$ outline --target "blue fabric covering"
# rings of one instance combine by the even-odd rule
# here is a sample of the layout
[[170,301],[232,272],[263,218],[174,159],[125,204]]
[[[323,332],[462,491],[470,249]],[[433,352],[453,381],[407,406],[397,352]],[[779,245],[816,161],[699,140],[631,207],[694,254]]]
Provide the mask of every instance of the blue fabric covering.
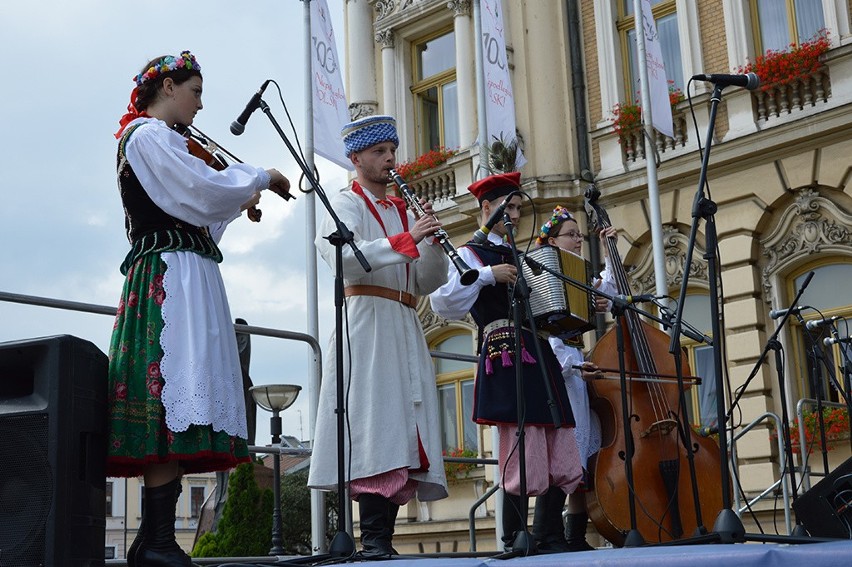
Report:
[[360,562],[361,567],[372,565],[399,567],[536,567],[716,567],[723,565],[742,567],[787,567],[793,565],[806,565],[810,567],[847,567],[852,564],[852,540],[793,545],[785,544],[711,544],[605,549],[599,549],[594,551],[540,555],[502,560],[469,557],[413,558],[403,556],[392,561]]
[[394,118],[390,116],[379,115],[365,117],[345,125],[341,132],[345,147],[347,157],[353,153],[358,152],[378,143],[389,141],[398,147],[399,141]]

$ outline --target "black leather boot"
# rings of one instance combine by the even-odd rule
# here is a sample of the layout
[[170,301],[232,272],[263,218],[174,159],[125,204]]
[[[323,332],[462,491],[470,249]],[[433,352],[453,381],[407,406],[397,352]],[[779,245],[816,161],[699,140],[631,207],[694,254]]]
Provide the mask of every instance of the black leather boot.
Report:
[[502,525],[503,533],[502,540],[504,544],[504,550],[508,552],[512,551],[516,536],[518,532],[525,528],[526,518],[521,518],[521,500],[520,496],[507,493],[504,490],[502,517]]
[[536,502],[533,525],[534,538],[539,551],[554,553],[568,552],[570,549],[565,537],[562,514],[567,496],[558,486],[550,486],[546,494],[537,497]]
[[[145,522],[145,514],[143,513],[137,531],[135,538],[129,547],[126,554],[126,559],[128,567],[136,567],[136,560],[135,558],[138,548],[141,544],[144,538]],[[182,492],[182,485],[179,477],[175,491],[175,506]]]
[[569,549],[569,551],[583,551],[594,550],[595,548],[588,544],[585,538],[588,520],[588,515],[585,512],[581,513],[576,513],[568,514],[567,518],[565,534]]
[[198,567],[180,547],[175,540],[175,497],[180,480],[176,479],[165,485],[152,488],[145,487],[145,527],[143,535],[135,556],[136,567]]
[[393,526],[392,519],[393,512],[399,507],[391,503],[388,499],[376,494],[362,494],[358,497],[362,551],[358,555],[363,558],[377,559],[386,558],[397,554],[392,545]]

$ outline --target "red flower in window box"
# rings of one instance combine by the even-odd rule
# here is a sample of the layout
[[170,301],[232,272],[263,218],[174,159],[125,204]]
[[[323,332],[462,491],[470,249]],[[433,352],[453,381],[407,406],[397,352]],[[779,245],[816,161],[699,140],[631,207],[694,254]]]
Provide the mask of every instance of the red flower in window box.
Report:
[[760,89],[766,91],[778,86],[784,86],[802,78],[810,76],[823,67],[820,57],[828,51],[830,47],[829,32],[823,29],[812,39],[797,45],[792,43],[786,51],[768,50],[762,55],[756,57],[754,61],[738,68],[738,72],[743,74],[751,72],[756,74],[760,79]]
[[410,161],[398,164],[396,168],[397,173],[406,181],[409,182],[421,176],[424,172],[439,166],[443,164],[456,154],[457,150],[451,149],[447,149],[441,146],[426,153]]
[[[641,106],[638,99],[630,103],[619,103],[614,106],[612,110],[613,117],[612,121],[614,130],[619,139],[619,143],[623,144],[627,141],[629,136],[640,130],[642,126],[642,113]],[[668,85],[669,99],[673,115],[677,105],[683,100],[684,95],[681,89],[675,86],[674,81],[669,80]]]
[[[829,451],[835,448],[839,442],[849,438],[849,416],[846,408],[834,407],[825,407],[822,412],[825,431],[826,450]],[[803,419],[805,434],[806,449],[808,453],[822,450],[818,417],[817,411],[803,413]],[[789,434],[793,453],[801,453],[799,426],[797,417],[790,425]],[[778,431],[773,428],[769,436],[774,440],[778,438]]]

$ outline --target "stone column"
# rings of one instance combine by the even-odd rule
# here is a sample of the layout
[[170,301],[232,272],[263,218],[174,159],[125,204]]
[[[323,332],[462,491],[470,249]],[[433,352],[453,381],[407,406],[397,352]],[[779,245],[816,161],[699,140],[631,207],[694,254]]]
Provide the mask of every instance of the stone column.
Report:
[[375,34],[375,42],[381,45],[382,65],[383,105],[383,113],[397,118],[397,102],[396,85],[397,81],[396,72],[394,42],[394,32],[390,29],[385,29],[380,31]]
[[347,0],[345,8],[346,12],[347,67],[349,110],[352,119],[375,114],[378,107],[376,88],[376,74],[373,35],[374,37],[371,6],[367,0]]
[[456,75],[458,94],[459,122],[459,139],[461,148],[467,148],[475,143],[477,126],[476,115],[476,85],[475,68],[473,26],[471,15],[471,0],[450,0],[447,5],[454,13],[454,29],[456,48]]

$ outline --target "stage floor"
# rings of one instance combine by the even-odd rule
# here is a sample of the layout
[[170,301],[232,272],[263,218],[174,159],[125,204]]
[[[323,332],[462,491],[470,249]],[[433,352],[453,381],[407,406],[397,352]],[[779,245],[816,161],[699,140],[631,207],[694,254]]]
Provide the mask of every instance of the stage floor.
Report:
[[[561,567],[570,566],[599,567],[776,567],[800,566],[805,567],[852,567],[852,540],[837,540],[828,542],[801,544],[762,543],[706,544],[632,548],[602,549],[585,552],[540,555],[502,559],[491,557],[431,556],[402,556],[391,560],[373,561],[312,561],[308,557],[268,559],[195,559],[200,565],[221,567],[287,565],[338,565],[348,563],[360,565],[381,565],[385,567],[496,567],[503,564],[509,567]],[[111,566],[126,565],[123,561],[113,560],[106,563]]]

